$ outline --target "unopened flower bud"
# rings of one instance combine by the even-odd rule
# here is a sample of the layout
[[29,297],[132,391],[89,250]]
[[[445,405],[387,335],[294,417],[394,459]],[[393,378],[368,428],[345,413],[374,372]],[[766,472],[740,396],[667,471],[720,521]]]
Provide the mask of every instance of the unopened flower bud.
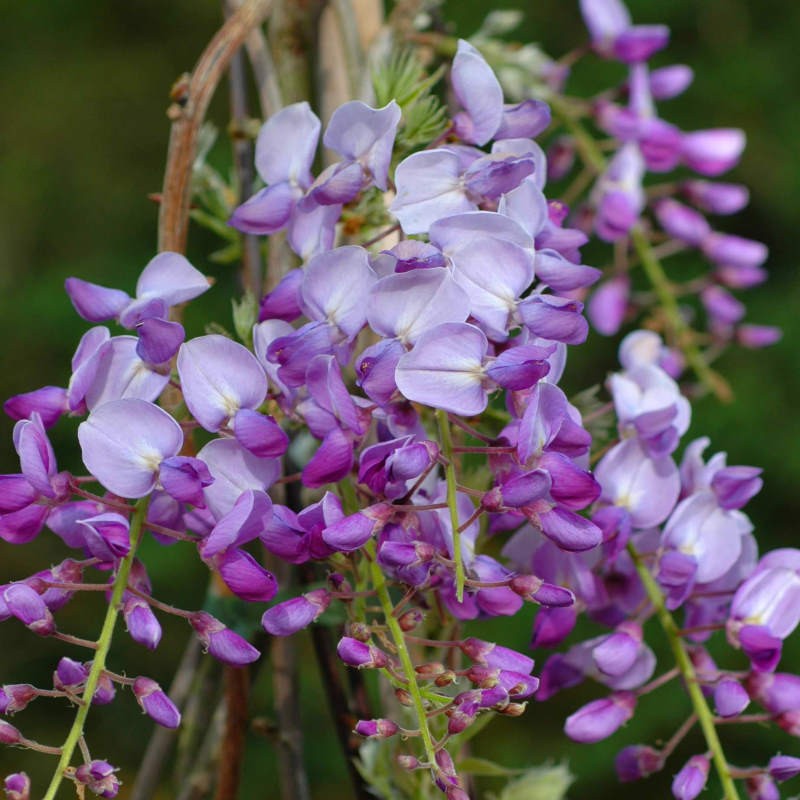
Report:
[[132,689],[139,704],[145,713],[158,724],[166,728],[173,729],[178,727],[182,716],[175,705],[156,682],[146,677],[139,677],[134,681]]
[[409,632],[413,630],[423,622],[425,617],[424,613],[419,609],[412,609],[399,616],[398,623],[402,631]]
[[469,796],[466,791],[461,788],[457,786],[451,786],[446,789],[445,794],[447,800],[470,800]]
[[749,800],[780,800],[781,796],[780,792],[775,782],[769,774],[761,773],[748,778],[745,782],[745,786]]
[[631,745],[620,750],[615,759],[615,766],[618,777],[621,782],[632,782],[644,778],[661,770],[664,765],[664,760],[660,751],[646,745]]
[[66,657],[64,657],[59,660],[56,671],[53,674],[53,684],[56,689],[61,690],[68,688],[73,689],[81,685],[87,679],[89,672],[89,668],[83,664]]
[[620,691],[609,696],[589,703],[567,718],[565,725],[565,732],[572,740],[584,743],[593,743],[603,740],[611,735],[633,716],[636,700],[636,696],[630,691]]
[[456,681],[456,674],[451,670],[447,670],[436,677],[434,682],[436,686],[440,687],[444,687],[450,685]]
[[19,773],[14,773],[6,777],[4,783],[4,787],[6,795],[6,800],[29,800],[30,796],[30,780],[26,773],[21,772]]
[[672,792],[676,800],[694,800],[704,789],[707,781],[710,763],[707,757],[703,755],[698,755],[692,757],[675,777],[672,784]]
[[92,705],[106,705],[112,702],[115,696],[116,692],[113,682],[107,674],[102,673],[99,678],[92,700]]
[[398,732],[399,728],[393,721],[386,719],[375,719],[371,720],[360,720],[356,723],[355,732],[360,735],[369,738],[383,739],[391,737]]
[[714,701],[717,714],[722,717],[734,717],[738,715],[746,708],[750,701],[750,699],[746,691],[739,682],[731,678],[724,678],[716,686],[714,690]]
[[403,769],[411,771],[417,769],[421,766],[419,759],[414,756],[405,754],[401,754],[396,757],[396,763]]
[[412,695],[406,689],[398,688],[393,691],[398,702],[402,705],[406,707],[411,707],[415,704]]
[[33,632],[41,636],[48,636],[55,632],[56,628],[52,615],[42,598],[33,588],[23,583],[16,583],[6,588],[3,593],[3,597],[11,615],[17,618]]
[[465,673],[465,677],[479,688],[491,688],[498,685],[500,673],[499,669],[481,665],[472,665]]
[[779,727],[791,735],[800,737],[800,710],[791,710],[779,714],[774,718]]
[[361,642],[368,642],[371,638],[371,630],[369,626],[361,622],[351,622],[347,628],[349,636]]
[[128,632],[133,640],[151,650],[155,650],[160,641],[162,633],[161,626],[148,603],[141,598],[130,595],[126,598],[122,610]]
[[424,680],[427,680],[435,678],[444,673],[446,670],[445,666],[440,662],[429,662],[415,666],[415,671],[420,678]]
[[518,717],[524,714],[528,704],[524,702],[520,703],[514,702],[510,702],[498,710],[502,715],[513,717]]
[[4,721],[0,720],[0,743],[12,745],[19,744],[22,740],[22,736],[18,729]]
[[202,644],[210,654],[222,662],[234,666],[242,666],[256,661],[260,656],[260,651],[211,615],[205,612],[196,612],[189,620]]
[[331,594],[326,589],[317,589],[295,598],[280,603],[267,610],[262,617],[261,624],[268,633],[277,636],[288,636],[308,626],[320,616],[328,607],[331,601]]
[[23,709],[34,699],[37,697],[37,691],[31,684],[8,684],[0,687],[0,713],[5,714],[14,714]]
[[790,711],[800,710],[800,676],[789,673],[771,673],[754,671],[749,674],[745,682],[745,686],[751,698],[758,701],[765,709],[774,714],[780,714]]
[[342,661],[347,665],[358,668],[381,668],[387,666],[389,662],[388,656],[376,646],[363,642],[351,637],[345,636],[338,643],[337,652]]
[[75,771],[75,781],[84,784],[94,793],[104,798],[114,798],[118,794],[120,783],[114,773],[118,770],[105,760],[93,760],[89,763],[79,766]]
[[777,781],[782,782],[791,779],[800,773],[800,758],[782,755],[777,755],[772,758],[768,765],[768,770],[771,776]]

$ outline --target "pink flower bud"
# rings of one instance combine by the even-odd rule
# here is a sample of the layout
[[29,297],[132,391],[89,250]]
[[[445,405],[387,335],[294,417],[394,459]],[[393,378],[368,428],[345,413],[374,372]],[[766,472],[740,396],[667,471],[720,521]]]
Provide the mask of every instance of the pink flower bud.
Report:
[[665,764],[660,752],[651,747],[643,745],[632,745],[622,749],[617,755],[615,761],[616,772],[621,782],[632,782],[644,778],[661,770]]
[[146,677],[139,677],[135,680],[132,688],[137,701],[145,713],[158,724],[166,728],[175,729],[180,725],[181,715],[177,708],[156,682]]
[[611,735],[633,716],[636,703],[636,696],[630,691],[621,691],[604,698],[589,703],[567,718],[565,725],[565,732],[572,740],[584,743],[593,743],[603,740]]
[[393,721],[386,719],[375,719],[371,720],[359,720],[356,724],[354,731],[360,735],[368,738],[383,739],[388,738],[396,734],[399,728]]
[[207,612],[196,612],[189,620],[201,642],[209,653],[220,661],[233,666],[242,666],[256,661],[261,655],[260,651]]
[[694,800],[704,789],[707,781],[710,764],[708,758],[702,755],[692,757],[675,777],[672,784],[672,793],[676,800]]
[[26,773],[22,772],[12,774],[6,777],[4,783],[4,787],[6,794],[6,800],[29,800],[30,796],[30,781]]
[[0,743],[11,745],[19,744],[22,740],[22,736],[18,729],[4,721],[0,720]]
[[344,636],[340,641],[337,647],[337,652],[342,661],[347,665],[358,668],[381,668],[387,666],[389,660],[385,653],[373,645],[365,643],[351,637]]
[[79,766],[75,771],[75,781],[84,784],[95,794],[105,798],[113,798],[117,796],[120,786],[120,782],[114,773],[118,770],[106,761],[100,760],[94,760],[89,763]]

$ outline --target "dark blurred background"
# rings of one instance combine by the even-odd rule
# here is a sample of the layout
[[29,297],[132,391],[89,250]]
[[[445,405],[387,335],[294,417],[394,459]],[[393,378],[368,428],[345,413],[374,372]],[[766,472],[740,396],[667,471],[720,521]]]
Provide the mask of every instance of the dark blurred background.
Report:
[[[4,343],[0,398],[48,384],[66,385],[70,358],[86,324],[76,316],[61,287],[70,275],[132,291],[137,275],[155,252],[157,208],[146,196],[160,190],[168,132],[165,113],[171,83],[191,66],[221,21],[218,3],[183,0],[126,3],[54,1],[5,5],[0,36],[0,188],[4,204],[0,222],[0,340]],[[718,364],[737,392],[729,406],[707,397],[695,405],[691,434],[711,436],[712,451],[727,450],[730,463],[764,466],[765,488],[748,508],[763,548],[797,545],[800,466],[800,362],[796,351],[800,329],[800,283],[795,279],[800,181],[797,129],[800,124],[800,58],[797,51],[800,6],[787,0],[630,0],[636,22],[666,22],[674,31],[670,48],[656,57],[654,64],[689,63],[697,79],[686,95],[661,106],[663,117],[686,129],[734,126],[747,130],[748,146],[741,166],[725,178],[746,182],[753,192],[749,209],[717,226],[770,244],[770,282],[746,295],[749,321],[780,325],[784,339],[768,351],[730,351]],[[667,689],[644,701],[635,720],[607,744],[582,748],[569,745],[560,730],[564,715],[599,693],[589,687],[567,694],[561,703],[533,704],[523,719],[498,721],[476,744],[478,753],[516,767],[566,757],[579,779],[571,798],[667,796],[672,770],[647,784],[618,787],[610,762],[621,745],[668,736],[687,713],[684,699]],[[526,16],[514,39],[537,42],[555,57],[586,40],[575,0],[497,3],[448,1],[444,9],[460,35],[470,35],[491,8],[522,7]],[[348,786],[315,673],[308,671],[303,688],[309,769],[316,798],[348,798]],[[112,758],[128,782],[152,728],[127,693],[110,708],[92,710],[88,733],[94,756]],[[29,682],[45,687],[62,647],[38,640],[13,620],[0,627],[0,682]],[[161,549],[148,543],[145,553],[158,596],[195,609],[204,596],[207,572],[183,546]],[[219,283],[188,317],[190,333],[199,333],[206,315],[230,324],[228,299],[235,284],[231,269],[211,264],[207,255],[220,244],[195,227],[190,234],[190,260]],[[165,637],[156,657],[135,646],[113,651],[111,665],[134,675],[143,672],[166,684],[189,632],[184,624],[165,622]],[[46,534],[24,549],[0,543],[0,581],[15,580],[66,556],[55,537]],[[724,733],[734,763],[762,763],[777,749],[800,755],[794,740],[753,729],[730,729]],[[16,721],[26,735],[56,745],[69,723],[71,712],[57,701],[39,700]],[[275,755],[268,741],[254,738],[249,745],[243,798],[274,797]],[[614,364],[614,346],[595,343],[573,361],[570,389],[599,381]],[[0,752],[0,773],[28,769],[40,793],[53,765],[49,757],[5,749]],[[474,633],[524,649],[531,622],[530,612],[509,623],[475,625]],[[82,601],[60,615],[65,629],[94,638],[100,605]],[[73,421],[62,421],[51,434],[63,469],[77,466]],[[10,439],[11,422],[1,420],[0,472],[19,470]],[[254,712],[269,715],[268,677],[262,669]],[[575,92],[597,80],[597,60],[574,74]],[[225,129],[227,100],[223,88],[211,116]],[[800,668],[800,646],[790,643],[783,666]],[[692,738],[679,753],[686,757],[702,747]],[[230,158],[224,140],[216,151],[221,164]],[[603,65],[611,79],[622,74]]]

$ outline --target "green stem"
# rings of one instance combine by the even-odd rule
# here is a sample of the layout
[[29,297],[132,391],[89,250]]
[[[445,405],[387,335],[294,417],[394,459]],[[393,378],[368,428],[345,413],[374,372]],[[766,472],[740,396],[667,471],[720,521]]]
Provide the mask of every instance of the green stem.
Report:
[[713,759],[724,793],[724,800],[739,800],[739,796],[716,729],[713,715],[702,692],[695,669],[680,635],[680,629],[664,603],[664,597],[657,583],[634,547],[629,542],[627,549],[633,560],[645,590],[668,640],[698,721]]
[[447,503],[449,509],[453,540],[453,546],[456,576],[456,595],[458,603],[463,601],[465,575],[460,542],[460,526],[457,505],[457,482],[453,457],[453,449],[452,438],[446,410],[439,409],[436,413],[444,457],[448,460],[445,470],[447,489]]
[[105,662],[110,648],[122,598],[134,560],[149,502],[149,496],[137,501],[131,521],[130,532],[131,549],[127,556],[121,561],[114,581],[111,598],[100,634],[97,640],[97,648],[85,686],[81,704],[63,747],[60,759],[46,794],[43,800],[53,800],[69,766],[76,747],[82,735],[85,723],[97,685],[105,667]]
[[375,557],[375,547],[374,542],[369,542],[365,547],[371,558],[370,566],[373,585],[378,595],[381,605],[386,624],[391,634],[405,675],[408,691],[411,696],[414,710],[417,717],[426,757],[432,769],[436,769],[435,746],[428,725],[427,717],[421,690],[417,681],[417,676],[406,642],[404,634],[394,614],[394,606],[391,599],[385,577]]
[[[684,354],[689,365],[702,383],[723,401],[730,401],[732,397],[730,388],[725,380],[711,369],[693,340],[693,333],[681,314],[672,286],[659,259],[656,255],[641,226],[636,226],[630,233],[633,246],[641,262],[643,269],[657,296],[677,345]],[[561,99],[554,97],[549,101],[553,109],[574,138],[576,146],[585,163],[598,174],[605,172],[607,165],[606,159],[593,137],[587,132],[568,105]]]

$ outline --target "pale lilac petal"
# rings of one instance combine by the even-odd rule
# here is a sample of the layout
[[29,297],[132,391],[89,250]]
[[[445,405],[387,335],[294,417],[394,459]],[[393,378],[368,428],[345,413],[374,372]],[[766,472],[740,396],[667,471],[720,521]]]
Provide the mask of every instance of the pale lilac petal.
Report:
[[286,181],[306,189],[312,180],[310,171],[316,152],[321,124],[306,101],[289,105],[269,118],[262,127],[257,139],[255,161],[257,170],[267,184],[271,184]]
[[341,480],[350,473],[354,462],[353,449],[353,444],[347,436],[338,428],[334,428],[326,436],[319,448],[303,470],[302,479],[304,485],[311,488],[319,488],[328,483],[332,483]]
[[404,343],[413,344],[425,330],[445,322],[464,322],[470,314],[470,300],[467,293],[455,282],[448,269],[437,267],[419,271],[414,271],[391,275],[378,281],[371,289],[367,306],[367,320],[374,331],[387,338],[397,338]]
[[648,60],[652,55],[665,47],[669,43],[670,31],[666,25],[635,25],[622,32],[615,40],[613,44],[613,52],[616,58],[628,64],[637,64]]
[[233,425],[236,438],[245,448],[258,457],[267,458],[278,458],[286,451],[290,439],[273,417],[264,415],[249,409],[242,409],[234,416]]
[[271,486],[280,474],[280,463],[278,459],[259,458],[248,451],[233,439],[216,439],[208,443],[198,452],[197,457],[205,462],[215,482],[204,489],[206,504],[217,520],[230,511],[241,494],[249,489],[264,491]]
[[548,222],[548,205],[544,194],[532,176],[522,181],[517,187],[502,196],[498,205],[499,214],[508,216],[520,225],[531,238],[537,237]]
[[293,251],[305,261],[332,248],[335,238],[335,231],[342,209],[339,204],[327,205],[318,204],[312,197],[305,197],[297,204],[290,220],[287,236],[289,244]]
[[478,50],[464,40],[459,40],[457,52],[454,58],[451,73],[451,80],[454,92],[469,118],[468,133],[463,139],[472,144],[483,145],[491,139],[501,124],[503,113],[503,91],[494,73]]
[[627,275],[618,275],[600,285],[592,295],[587,308],[587,314],[594,328],[603,336],[613,336],[618,332],[624,320],[628,307],[630,291],[630,280]]
[[140,399],[122,399],[109,402],[92,411],[88,419],[79,426],[78,433],[84,464],[106,489],[122,497],[139,498],[149,493],[154,486],[161,461],[177,454],[183,444],[183,433],[179,424],[165,411],[159,407]]
[[137,299],[156,298],[163,300],[169,307],[174,305],[192,300],[209,289],[210,285],[205,276],[191,265],[182,254],[171,252],[162,252],[153,258],[143,270],[137,282],[136,291]]
[[303,309],[309,318],[327,322],[337,327],[349,338],[354,338],[366,322],[366,310],[368,294],[377,277],[370,266],[367,250],[356,246],[345,246],[316,256],[307,265],[301,291]]
[[602,272],[596,268],[574,263],[566,259],[562,254],[550,249],[537,250],[534,267],[536,277],[540,282],[548,286],[554,291],[560,293],[586,287],[593,284],[602,276]]
[[221,517],[209,535],[200,545],[201,556],[205,559],[209,559],[233,547],[238,547],[257,538],[267,527],[272,517],[272,503],[265,491],[248,489],[239,496],[230,511]]
[[[510,243],[526,250],[533,251],[533,237],[522,224],[511,215],[506,215],[485,211],[471,211],[445,217],[435,222],[430,229],[430,238],[432,243],[442,250],[444,254],[456,261],[461,254],[469,251],[475,244],[488,238]],[[545,217],[547,212],[545,205],[544,210]]]
[[99,352],[94,377],[85,394],[86,406],[92,410],[117,399],[139,399],[153,402],[161,393],[169,381],[169,375],[157,371],[143,361],[137,354],[138,338],[133,336],[119,336],[111,339]]
[[516,105],[506,106],[503,112],[502,121],[495,134],[495,139],[520,138],[534,138],[547,129],[551,121],[551,114],[549,105],[543,101],[528,99]]
[[365,184],[365,175],[362,166],[355,162],[340,162],[325,169],[317,178],[309,189],[309,197],[321,205],[345,204],[355,199]]
[[625,5],[619,0],[580,0],[580,10],[595,46],[602,46],[607,44],[631,26],[631,17]]
[[131,300],[128,294],[120,290],[107,288],[72,277],[65,280],[65,289],[76,310],[80,316],[91,322],[100,322],[116,318]]
[[241,408],[256,409],[263,401],[267,392],[266,376],[256,357],[242,345],[222,335],[209,335],[190,340],[181,346],[177,360],[177,368],[186,404],[196,420],[208,431],[216,431]]
[[8,399],[3,405],[4,412],[14,420],[30,419],[34,412],[39,414],[45,428],[52,427],[68,409],[67,402],[67,392],[63,387],[46,386],[36,390],[16,395]]
[[453,258],[453,276],[469,297],[471,315],[490,329],[503,334],[508,330],[510,316],[517,306],[517,300],[533,281],[533,260],[529,251],[509,242],[498,239],[475,239],[468,248],[461,249]]
[[703,175],[710,176],[716,176],[730,169],[738,162],[745,145],[745,135],[740,129],[711,129],[684,134],[681,153],[685,164],[690,168]]
[[396,372],[397,385],[402,394],[410,400],[466,416],[472,416],[483,411],[487,403],[486,392],[483,386],[484,375],[483,362],[488,346],[487,338],[477,327],[463,323],[447,323],[429,330],[422,334],[412,351],[401,357]]
[[257,235],[270,235],[283,229],[289,222],[293,210],[300,196],[300,190],[287,182],[280,182],[261,190],[235,209],[228,221],[229,225],[245,233]]
[[652,460],[636,438],[626,440],[615,446],[604,456],[595,469],[595,476],[603,488],[602,499],[629,511],[634,527],[643,529],[659,525],[664,522],[677,502],[680,491],[680,480],[677,468],[669,455]]
[[374,183],[378,188],[385,191],[388,172],[396,130],[401,117],[401,109],[394,100],[381,109],[374,109],[359,101],[352,101],[342,105],[334,111],[328,124],[323,140],[324,144],[346,158],[360,163],[371,175]]
[[73,371],[67,390],[67,400],[70,411],[75,411],[82,406],[87,391],[94,381],[100,361],[100,352],[103,347],[111,338],[108,328],[100,325],[89,330],[82,336],[71,363]]
[[14,427],[13,436],[15,448],[19,456],[22,474],[39,493],[47,497],[53,498],[56,494],[52,480],[56,473],[57,467],[54,451],[45,431],[38,413],[34,413],[32,420],[24,420],[17,422]]
[[150,318],[142,321],[137,327],[138,341],[136,351],[138,356],[144,361],[150,364],[162,364],[170,360],[177,352],[185,337],[184,327],[179,323],[157,318]]
[[440,148],[412,154],[400,163],[395,172],[397,195],[389,210],[397,217],[405,234],[425,233],[436,220],[454,214],[474,210],[477,205],[467,197],[461,183],[461,167],[459,157],[448,150]]

